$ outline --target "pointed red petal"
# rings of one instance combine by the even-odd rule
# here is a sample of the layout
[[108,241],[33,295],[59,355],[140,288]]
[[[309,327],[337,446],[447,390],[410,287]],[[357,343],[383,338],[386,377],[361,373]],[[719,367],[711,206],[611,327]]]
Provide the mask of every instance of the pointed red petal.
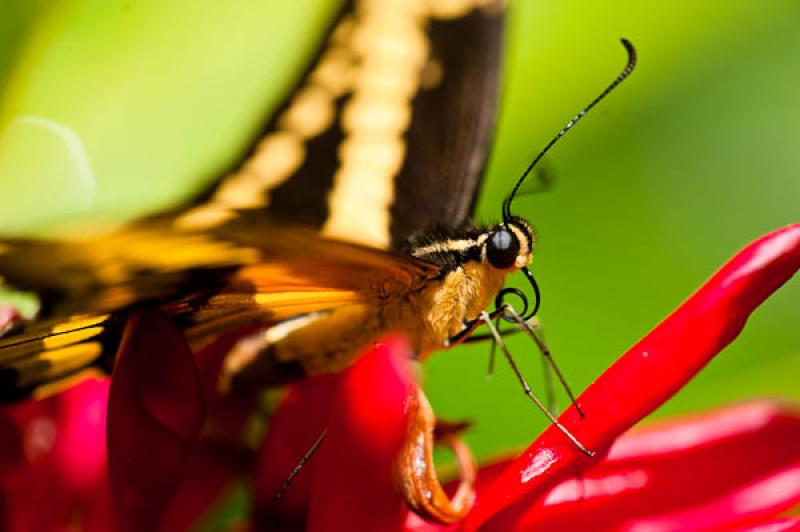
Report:
[[596,463],[615,438],[674,394],[696,373],[738,335],[750,313],[800,268],[800,223],[766,235],[743,249],[671,315],[634,346],[604,373],[578,399],[587,416],[584,420],[571,407],[559,419],[586,447],[598,452],[594,460],[583,456],[554,426],[547,429],[493,484],[476,505],[463,524],[467,530],[475,530],[502,509],[525,496],[541,495],[556,483]]
[[220,395],[218,391],[219,375],[225,356],[242,336],[254,331],[259,326],[252,326],[224,334],[199,350],[194,356],[205,399],[207,415],[204,437],[188,454],[183,474],[161,522],[161,530],[186,530],[221,497],[236,475],[252,470],[253,456],[240,442],[247,421],[250,417],[258,399],[254,396],[238,395]]
[[719,530],[723,528],[732,528],[740,525],[757,523],[766,518],[770,518],[794,506],[800,499],[797,488],[800,484],[800,460],[796,464],[770,473],[718,498],[703,502],[679,512],[673,512],[660,516],[649,517],[644,519],[633,519],[621,526],[619,530],[634,531],[709,530]]
[[180,481],[188,453],[197,440],[205,418],[203,393],[192,355],[181,331],[167,318],[159,312],[143,312],[132,317],[125,331],[113,374],[109,399],[107,440],[110,476],[115,499],[133,529],[154,529]]
[[414,385],[409,364],[409,352],[405,343],[396,339],[389,339],[370,351],[344,373],[334,400],[326,438],[318,453],[307,529],[314,531],[335,529],[344,530],[398,530],[402,528],[406,515],[406,508],[394,486],[391,472],[393,463],[403,443],[407,425],[405,406]]
[[792,517],[790,518],[779,518],[771,520],[766,520],[759,523],[747,526],[737,527],[738,532],[797,532],[800,528],[800,517]]

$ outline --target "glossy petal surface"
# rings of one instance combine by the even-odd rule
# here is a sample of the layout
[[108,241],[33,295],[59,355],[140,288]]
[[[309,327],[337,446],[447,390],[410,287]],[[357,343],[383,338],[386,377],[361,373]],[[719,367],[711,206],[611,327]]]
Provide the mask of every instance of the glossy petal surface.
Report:
[[796,471],[800,463],[800,412],[768,401],[757,401],[673,421],[656,423],[630,432],[617,439],[604,460],[574,478],[563,481],[542,498],[524,499],[501,513],[492,523],[496,529],[537,527],[546,530],[560,527],[643,528],[650,522],[658,530],[666,528],[656,523],[680,523],[682,527],[723,526],[772,516],[800,501],[800,486]]

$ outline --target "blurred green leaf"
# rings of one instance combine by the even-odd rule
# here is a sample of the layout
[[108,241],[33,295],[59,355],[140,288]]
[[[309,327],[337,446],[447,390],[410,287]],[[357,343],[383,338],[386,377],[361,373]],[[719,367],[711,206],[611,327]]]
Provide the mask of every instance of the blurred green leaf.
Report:
[[289,88],[315,48],[339,1],[335,0],[298,0],[288,3],[241,0],[211,2],[140,0],[57,0],[31,22],[31,9],[2,7],[0,19],[8,22],[3,42],[21,39],[8,28],[27,27],[24,37],[15,47],[16,60],[0,63],[7,68],[0,106],[0,175],[4,192],[0,198],[0,232],[28,233],[55,229],[66,223],[86,223],[87,219],[122,220],[170,206],[191,196],[223,172],[242,151]]

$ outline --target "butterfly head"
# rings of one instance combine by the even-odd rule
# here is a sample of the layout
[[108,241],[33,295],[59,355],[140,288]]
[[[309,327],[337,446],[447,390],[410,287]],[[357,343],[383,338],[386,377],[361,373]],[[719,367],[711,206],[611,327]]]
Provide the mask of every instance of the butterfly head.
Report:
[[518,270],[530,263],[532,256],[534,236],[532,227],[524,220],[518,217],[511,217],[506,221],[490,229],[486,234],[482,248],[482,258],[495,268],[502,270]]
[[527,320],[537,312],[540,302],[540,294],[538,286],[532,274],[527,266],[532,260],[534,240],[534,232],[532,226],[522,218],[504,213],[504,222],[493,228],[486,241],[484,255],[486,260],[492,267],[510,273],[514,271],[522,271],[531,285],[534,297],[533,305],[531,306],[528,298],[523,292],[516,288],[505,288],[498,291],[495,300],[495,305],[498,310],[506,304],[505,298],[512,294],[520,300],[523,306],[522,313]]
[[529,224],[520,218],[512,214],[512,204],[522,185],[540,161],[557,142],[584,116],[630,75],[635,67],[637,60],[636,50],[630,42],[623,38],[621,41],[628,55],[628,60],[623,70],[604,91],[568,122],[531,162],[511,190],[502,205],[503,223],[495,228],[489,236],[486,245],[485,256],[492,266],[501,269],[514,269],[522,271],[528,279],[535,296],[534,309],[527,314],[528,300],[520,291],[514,288],[507,288],[499,291],[495,303],[498,308],[504,306],[504,297],[509,294],[515,294],[523,301],[525,309],[523,313],[526,320],[536,314],[540,303],[540,295],[537,283],[527,266],[532,257],[533,233]]
[[488,273],[495,272],[493,275],[505,276],[523,268],[531,262],[534,242],[534,233],[530,224],[518,217],[511,217],[502,223],[487,227],[459,229],[437,228],[420,232],[412,236],[406,251],[415,257],[440,266],[443,275],[469,265],[473,268],[479,267]]

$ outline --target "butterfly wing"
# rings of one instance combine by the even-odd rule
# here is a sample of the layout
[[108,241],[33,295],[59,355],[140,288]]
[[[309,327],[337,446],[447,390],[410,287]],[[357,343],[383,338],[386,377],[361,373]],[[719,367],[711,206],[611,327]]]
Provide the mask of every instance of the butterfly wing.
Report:
[[401,291],[438,275],[436,267],[385,250],[400,248],[412,232],[433,225],[460,225],[469,219],[488,150],[494,116],[504,13],[490,1],[475,9],[466,2],[457,10],[408,11],[404,3],[390,15],[357,2],[335,21],[322,50],[282,108],[268,122],[267,131],[240,165],[189,206],[107,233],[58,241],[29,240],[0,243],[0,278],[14,287],[37,292],[42,300],[41,320],[0,341],[0,393],[10,397],[62,384],[91,368],[110,369],[127,312],[138,305],[158,305],[177,319],[195,346],[219,333],[253,321],[268,322],[303,313],[350,304],[371,294]]
[[395,199],[391,211],[391,235],[395,245],[402,245],[413,232],[436,226],[458,227],[471,222],[476,198],[491,145],[497,106],[503,42],[504,14],[499,6],[473,11],[459,19],[433,20],[430,31],[432,53],[429,67],[441,81],[418,93],[413,103],[413,116],[421,118],[412,121],[406,136],[410,151],[397,178]]
[[260,226],[258,233],[245,223],[228,224],[206,233],[178,233],[153,224],[72,241],[10,241],[0,256],[0,272],[14,287],[35,288],[42,296],[42,318],[0,339],[0,398],[17,398],[47,384],[50,392],[55,381],[71,382],[75,372],[109,370],[130,308],[143,305],[159,307],[183,327],[192,346],[203,345],[221,333],[250,324],[275,322],[297,314],[326,310],[375,298],[377,294],[403,293],[439,275],[436,267],[404,255],[322,238],[319,233],[305,228]]
[[111,368],[103,354],[111,352],[106,346],[110,343],[117,344],[121,325],[108,314],[93,315],[89,314],[30,323],[21,328],[12,329],[12,333],[0,339],[0,401],[16,400],[30,396],[45,396],[58,391],[87,376],[98,374]]
[[442,7],[425,13],[411,3],[401,3],[405,8],[369,9],[366,2],[356,2],[358,8],[343,15],[335,24],[317,61],[302,79],[282,109],[273,118],[266,133],[238,169],[219,181],[204,198],[179,216],[177,223],[184,227],[207,228],[226,222],[244,210],[257,210],[265,219],[303,224],[317,229],[326,235],[384,249],[402,249],[411,233],[434,226],[458,227],[469,221],[492,137],[496,106],[505,14],[499,2],[474,2],[484,7],[474,8],[466,0],[453,12]]

